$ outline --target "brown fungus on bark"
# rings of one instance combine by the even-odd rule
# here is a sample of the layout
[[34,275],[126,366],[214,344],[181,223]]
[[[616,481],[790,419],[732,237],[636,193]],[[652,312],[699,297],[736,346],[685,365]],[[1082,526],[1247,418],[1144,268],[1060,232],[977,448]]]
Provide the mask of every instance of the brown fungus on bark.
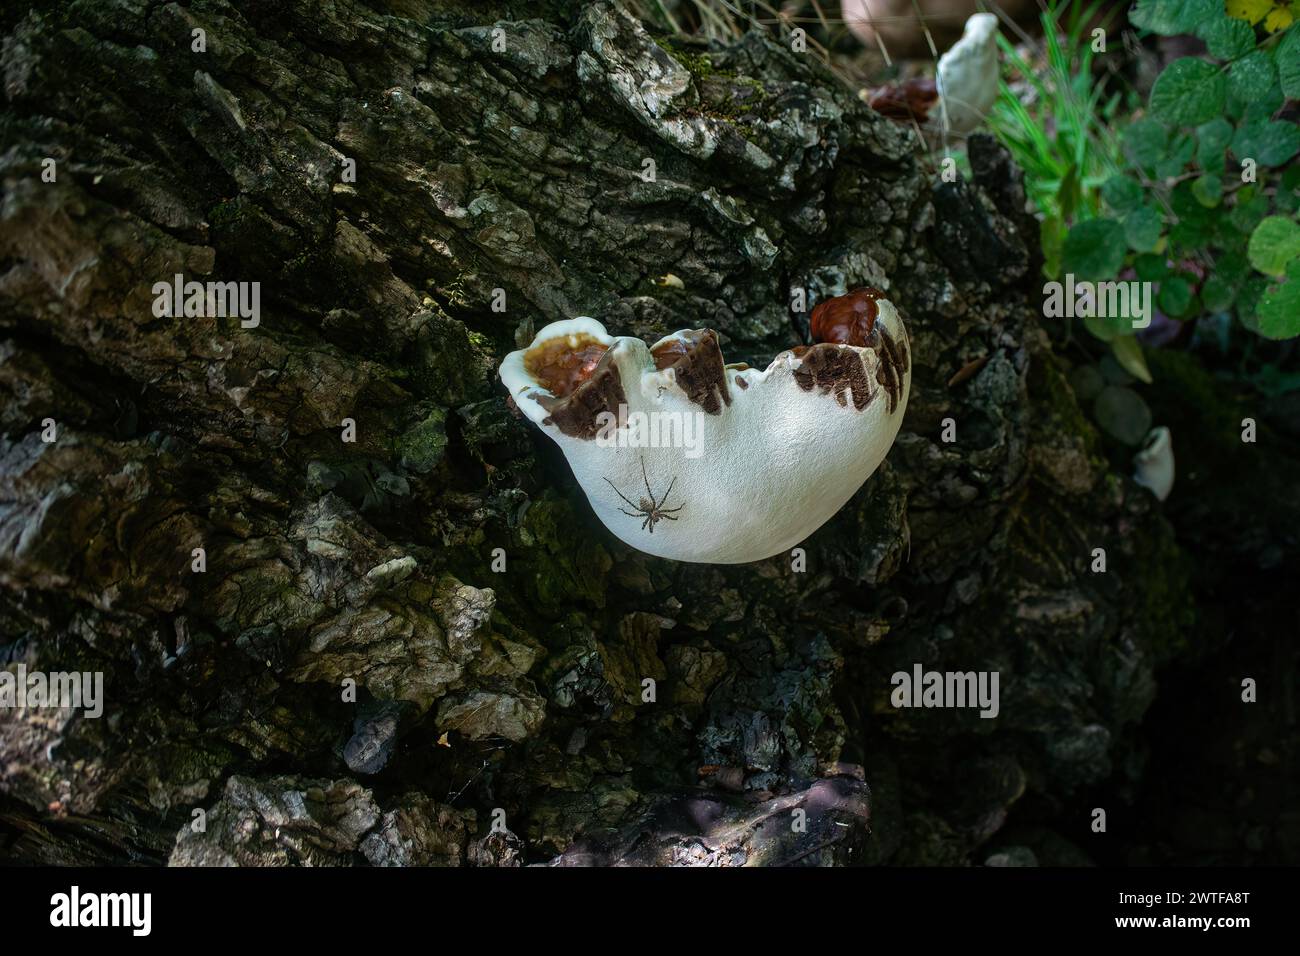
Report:
[[700,405],[710,416],[720,414],[723,406],[731,403],[722,352],[716,332],[708,329],[681,332],[657,344],[651,351],[658,370],[673,369],[676,383],[693,403]]
[[873,287],[863,287],[819,303],[813,310],[810,322],[813,343],[841,344],[862,347],[875,347],[878,341],[875,327],[879,312],[878,301],[885,297],[885,293]]
[[895,340],[884,328],[879,330],[881,344],[876,350],[879,360],[876,376],[877,381],[886,391],[889,397],[889,410],[891,414],[895,409],[903,390],[904,375],[908,366],[908,355],[905,340]]
[[861,412],[875,397],[875,391],[871,386],[863,356],[858,351],[831,344],[819,344],[809,347],[803,347],[793,350],[802,363],[793,372],[796,383],[806,392],[818,387],[824,393],[832,394],[843,408],[848,406],[847,392],[852,391],[854,409]]
[[916,77],[904,81],[873,88],[859,95],[871,108],[888,119],[898,122],[909,123],[914,122],[923,123],[927,120],[929,112],[938,102],[939,94],[936,81],[930,77]]
[[894,339],[883,326],[878,326],[879,302],[886,294],[875,287],[863,287],[821,302],[813,309],[810,324],[814,345],[792,350],[803,364],[795,374],[796,381],[806,390],[816,387],[833,394],[842,406],[846,405],[845,390],[852,389],[855,408],[860,411],[875,397],[863,356],[847,346],[871,349],[879,359],[874,379],[888,396],[888,411],[892,414],[898,406],[908,365],[908,355],[905,341]]
[[529,350],[524,359],[525,367],[535,381],[558,398],[566,398],[591,377],[609,347],[590,336],[578,335],[546,341]]
[[536,399],[548,413],[547,423],[553,423],[565,436],[593,440],[603,427],[602,412],[618,417],[620,407],[627,404],[626,396],[608,347],[593,340],[573,346],[561,340],[538,346],[535,362],[532,352],[524,360],[529,372],[555,396],[539,395]]

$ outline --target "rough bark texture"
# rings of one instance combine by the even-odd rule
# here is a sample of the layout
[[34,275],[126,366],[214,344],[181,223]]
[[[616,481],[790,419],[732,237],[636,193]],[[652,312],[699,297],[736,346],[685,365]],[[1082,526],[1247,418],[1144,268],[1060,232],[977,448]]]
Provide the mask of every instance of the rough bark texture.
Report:
[[[873,114],[811,59],[756,33],[712,52],[657,39],[612,4],[83,1],[4,11],[0,234],[0,660],[38,670],[104,671],[108,698],[102,720],[51,710],[0,710],[0,850],[16,860],[274,864],[982,863],[1016,804],[1034,811],[999,860],[1086,861],[1092,806],[1123,807],[1144,770],[1134,729],[1154,700],[1157,668],[1212,646],[1193,622],[1192,567],[1151,495],[1111,469],[1035,314],[1036,234],[1012,167],[987,140],[973,143],[974,181],[938,184],[923,170],[912,133]],[[599,527],[554,446],[512,412],[493,372],[500,358],[544,323],[582,313],[648,339],[685,326],[718,329],[729,361],[765,359],[798,341],[807,319],[789,309],[795,288],[814,302],[864,283],[888,288],[910,323],[915,391],[888,462],[833,521],[805,542],[806,572],[784,557],[742,567],[679,565],[629,551]],[[1001,713],[891,708],[889,675],[914,666],[1001,673]],[[151,286],[174,276],[261,283],[261,326],[245,330],[235,318],[155,318]],[[1295,560],[1294,526],[1273,534],[1285,561]],[[57,182],[42,181],[43,158],[57,160]],[[57,441],[41,441],[43,419],[57,421]],[[957,442],[941,441],[943,419],[956,421]],[[1109,572],[1089,571],[1100,546]]]

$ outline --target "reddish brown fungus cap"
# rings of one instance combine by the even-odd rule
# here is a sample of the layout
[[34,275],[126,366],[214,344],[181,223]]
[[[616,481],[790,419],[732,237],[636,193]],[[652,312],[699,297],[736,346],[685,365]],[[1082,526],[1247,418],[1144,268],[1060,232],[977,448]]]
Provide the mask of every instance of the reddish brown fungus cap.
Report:
[[871,345],[875,340],[875,324],[879,313],[877,301],[886,296],[881,290],[871,287],[864,287],[819,303],[813,310],[811,318],[811,332],[814,343],[844,344],[861,347]]
[[592,376],[596,367],[608,349],[606,345],[588,337],[582,337],[575,343],[562,339],[550,340],[530,349],[525,356],[525,368],[541,386],[559,398],[567,397]]

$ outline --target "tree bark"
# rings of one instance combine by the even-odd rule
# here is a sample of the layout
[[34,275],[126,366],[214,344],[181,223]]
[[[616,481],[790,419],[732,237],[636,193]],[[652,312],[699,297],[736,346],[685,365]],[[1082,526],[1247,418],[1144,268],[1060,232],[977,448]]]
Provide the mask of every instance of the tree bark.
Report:
[[[811,57],[764,33],[713,50],[655,36],[613,4],[75,1],[1,13],[5,94],[0,221],[0,425],[0,655],[31,670],[104,672],[105,713],[0,709],[0,819],[11,859],[90,862],[447,864],[976,862],[1019,801],[1076,823],[1020,840],[1047,863],[1085,859],[1090,788],[1119,775],[1133,729],[1154,700],[1156,669],[1189,650],[1190,566],[1153,498],[1109,465],[1037,318],[1038,240],[1013,166],[986,138],[972,141],[973,179],[942,182],[910,130],[875,116]],[[543,324],[582,313],[649,340],[684,326],[717,328],[730,361],[765,362],[807,332],[791,294],[815,301],[865,283],[887,287],[908,321],[916,370],[906,421],[889,459],[838,516],[805,542],[806,572],[785,556],[741,567],[679,565],[630,551],[600,527],[554,446],[510,409],[494,367]],[[1001,712],[893,708],[890,676],[923,668],[1000,673]],[[152,287],[175,277],[260,283],[260,325],[244,329],[237,317],[156,317]],[[1091,573],[1094,549],[1106,549],[1107,573]]]

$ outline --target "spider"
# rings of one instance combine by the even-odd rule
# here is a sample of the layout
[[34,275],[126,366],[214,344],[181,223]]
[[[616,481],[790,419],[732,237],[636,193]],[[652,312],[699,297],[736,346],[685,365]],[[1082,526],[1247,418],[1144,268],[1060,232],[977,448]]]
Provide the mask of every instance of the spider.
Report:
[[679,520],[672,515],[683,509],[684,505],[669,510],[664,507],[675,483],[675,476],[671,481],[668,489],[660,500],[656,500],[650,488],[646,474],[644,458],[641,458],[641,467],[648,498],[641,498],[639,505],[633,502],[619,491],[608,478],[603,478],[622,500],[632,507],[634,512],[620,507],[619,512],[635,518],[645,518],[641,528],[653,534],[654,524],[660,520]]

